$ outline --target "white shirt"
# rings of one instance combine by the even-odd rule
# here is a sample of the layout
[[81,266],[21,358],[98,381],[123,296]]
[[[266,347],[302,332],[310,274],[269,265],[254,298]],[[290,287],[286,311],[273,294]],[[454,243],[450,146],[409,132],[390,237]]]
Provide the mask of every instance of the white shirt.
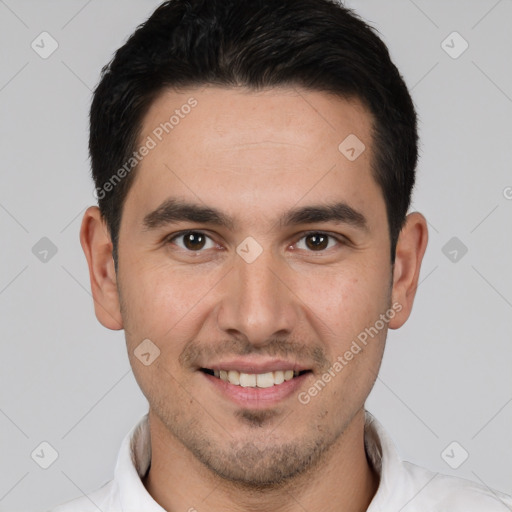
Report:
[[[380,477],[378,489],[366,512],[503,512],[512,511],[512,497],[465,479],[439,474],[400,459],[392,441],[382,426],[370,412],[366,411],[365,434],[365,445],[368,456]],[[106,483],[98,490],[88,495],[67,502],[49,512],[141,512],[166,512],[163,508],[155,502],[144,486],[141,480],[148,470],[151,456],[151,443],[147,413],[132,429],[123,440],[116,464],[114,479]]]

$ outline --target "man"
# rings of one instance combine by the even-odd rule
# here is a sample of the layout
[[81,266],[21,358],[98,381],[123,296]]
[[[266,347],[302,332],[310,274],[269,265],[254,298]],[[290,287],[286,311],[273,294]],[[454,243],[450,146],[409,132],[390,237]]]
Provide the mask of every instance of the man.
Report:
[[426,221],[420,213],[408,213],[417,157],[416,113],[409,94],[381,39],[353,13],[330,0],[172,0],[161,5],[116,54],[96,88],[91,110],[90,153],[99,206],[88,208],[81,227],[81,241],[88,262],[97,318],[108,329],[124,329],[133,374],[149,402],[149,411],[124,439],[113,479],[96,492],[55,509],[59,512],[274,510],[343,511],[501,511],[512,505],[512,498],[465,480],[439,475],[400,460],[382,426],[364,407],[381,364],[388,328],[398,329],[410,316],[427,239]]

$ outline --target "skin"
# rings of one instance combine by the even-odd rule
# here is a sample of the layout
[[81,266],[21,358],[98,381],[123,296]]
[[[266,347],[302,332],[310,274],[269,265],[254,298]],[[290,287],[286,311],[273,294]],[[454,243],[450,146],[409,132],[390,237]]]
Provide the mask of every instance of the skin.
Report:
[[[391,265],[389,232],[383,195],[371,172],[372,144],[371,136],[372,116],[357,100],[347,100],[324,93],[284,87],[260,91],[211,87],[165,92],[152,105],[142,123],[141,142],[192,96],[199,104],[142,160],[124,206],[119,239],[119,267],[116,275],[110,237],[97,207],[89,207],[82,220],[81,241],[88,262],[97,318],[107,329],[124,329],[133,374],[148,400],[152,449],[152,467],[143,482],[150,494],[165,510],[254,511],[263,510],[288,511],[366,511],[378,487],[378,477],[366,458],[364,447],[364,403],[373,386],[383,357],[387,328],[398,329],[410,315],[427,238],[426,219],[419,213],[409,214],[399,239],[395,264]],[[212,361],[244,354],[247,358],[279,357],[306,365],[310,370],[298,391],[306,391],[367,327],[371,326],[394,304],[400,304],[400,312],[305,406],[298,401],[296,392],[274,405],[253,410],[239,406],[218,392],[197,368]],[[187,221],[148,230],[143,227],[143,218],[170,196],[217,208],[235,219],[234,229]],[[275,220],[290,208],[343,200],[366,217],[367,231],[346,223],[323,222],[281,228]],[[337,149],[340,142],[353,132],[367,147],[355,161],[350,161]],[[160,348],[160,355],[150,366],[144,366],[133,352],[146,337]],[[207,235],[204,248],[194,252],[184,237],[165,242],[166,237],[187,229],[197,230]],[[250,265],[236,253],[237,246],[250,235],[264,250]],[[340,236],[319,249],[312,245],[308,230]]]

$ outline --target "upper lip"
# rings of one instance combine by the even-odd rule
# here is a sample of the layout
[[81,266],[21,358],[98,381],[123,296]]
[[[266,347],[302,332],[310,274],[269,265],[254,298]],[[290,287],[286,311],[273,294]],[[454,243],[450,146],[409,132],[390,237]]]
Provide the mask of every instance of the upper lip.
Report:
[[275,371],[279,371],[292,370],[297,371],[310,370],[311,368],[293,361],[288,361],[281,359],[253,360],[246,359],[232,359],[208,364],[200,367],[212,370],[227,370],[225,371],[235,370],[250,374],[258,374],[267,373]]

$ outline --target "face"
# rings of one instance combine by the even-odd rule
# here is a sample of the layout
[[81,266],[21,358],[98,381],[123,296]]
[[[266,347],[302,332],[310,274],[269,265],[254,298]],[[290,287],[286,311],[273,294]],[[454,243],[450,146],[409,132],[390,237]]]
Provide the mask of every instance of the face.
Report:
[[[155,101],[143,121],[140,143],[151,147],[141,161],[124,206],[119,236],[119,266],[115,280],[120,299],[103,297],[104,309],[119,320],[116,327],[100,312],[105,326],[125,328],[128,351],[135,377],[148,400],[152,417],[171,442],[180,444],[216,474],[239,483],[267,485],[283,481],[310,468],[338,441],[362,409],[379,370],[387,329],[403,322],[410,309],[410,299],[400,288],[404,273],[417,276],[399,249],[397,254],[398,276],[393,276],[385,201],[372,173],[371,116],[359,102],[343,100],[325,93],[286,88],[258,92],[210,87],[164,94]],[[339,144],[352,133],[366,146],[360,156]],[[136,355],[143,340],[148,340],[145,350],[157,358],[145,366]],[[164,124],[175,113],[171,128]]]

